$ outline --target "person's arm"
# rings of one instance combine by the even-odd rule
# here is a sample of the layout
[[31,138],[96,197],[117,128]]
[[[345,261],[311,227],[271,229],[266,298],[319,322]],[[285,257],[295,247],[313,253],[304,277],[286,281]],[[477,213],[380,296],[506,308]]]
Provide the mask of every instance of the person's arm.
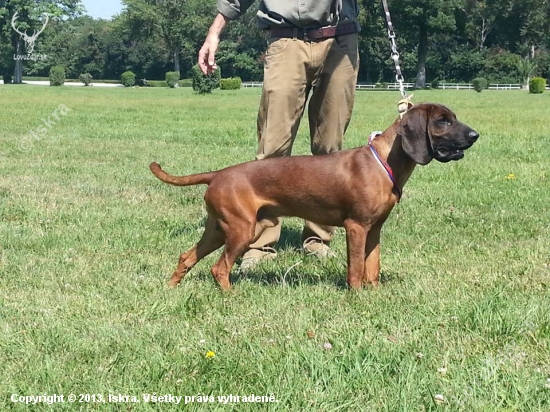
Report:
[[212,73],[217,67],[215,61],[215,56],[220,40],[220,36],[228,21],[236,19],[245,13],[248,8],[253,4],[255,0],[218,0],[217,6],[218,8],[218,13],[211,26],[205,41],[199,52],[198,59],[198,63],[199,67],[204,74]]
[[199,67],[204,74],[209,74],[216,70],[215,56],[219,43],[221,33],[226,26],[229,19],[219,12],[211,26],[205,41],[199,52],[198,59],[198,63]]

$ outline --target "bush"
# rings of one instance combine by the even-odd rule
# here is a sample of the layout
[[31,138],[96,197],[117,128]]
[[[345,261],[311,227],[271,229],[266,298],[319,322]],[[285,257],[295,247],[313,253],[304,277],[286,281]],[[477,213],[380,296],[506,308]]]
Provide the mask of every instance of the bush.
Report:
[[180,73],[176,71],[171,71],[173,72],[167,72],[165,76],[166,83],[167,83],[170,88],[173,88],[178,87],[178,83],[180,79]]
[[136,85],[140,87],[151,87],[149,83],[151,82],[146,79],[147,78],[136,78]]
[[192,86],[194,91],[199,94],[207,94],[220,87],[221,73],[220,69],[215,70],[212,74],[206,75],[203,74],[197,64],[192,68],[192,79],[193,81]]
[[532,60],[528,59],[524,59],[522,60],[521,60],[518,66],[518,72],[520,76],[521,81],[521,85],[524,86],[528,85],[529,80],[531,77],[533,73],[537,68],[537,67],[536,63]]
[[494,83],[519,83],[521,80],[521,75],[518,70],[522,60],[521,56],[515,54],[510,52],[499,49],[493,49],[487,53],[483,65],[483,69],[477,76],[485,78]]
[[49,77],[50,85],[53,86],[60,86],[64,85],[66,77],[65,70],[66,69],[62,66],[53,66],[50,70]]
[[540,94],[544,92],[546,87],[546,80],[543,78],[537,77],[530,79],[529,85],[529,89],[530,93],[536,94]]
[[82,73],[84,74],[80,74],[79,79],[85,86],[90,86],[91,82],[92,84],[93,76],[89,73]]
[[5,75],[4,74],[3,79],[4,84],[11,84],[12,82],[12,76],[10,75]]
[[539,77],[550,79],[550,52],[546,52],[540,51],[535,58],[535,61],[537,65],[537,72],[533,74]]
[[220,86],[221,90],[237,90],[241,88],[242,82],[241,78],[239,77],[232,77],[234,78],[222,79],[220,81]]
[[[147,82],[147,86],[150,87],[157,87],[155,88],[164,87],[169,87],[169,84],[164,80],[148,80]],[[178,83],[178,87],[192,87],[192,80],[190,79],[183,79],[185,80],[180,80]]]
[[445,68],[437,68],[443,72],[439,76],[444,78],[451,83],[455,82],[458,83],[478,77],[486,77],[480,73],[483,71],[485,59],[485,52],[476,51],[471,49],[469,45],[464,44],[459,46],[451,53],[450,60],[445,64]]
[[165,81],[152,80],[148,80],[147,82],[147,86],[150,87],[156,87],[154,88],[163,87],[168,87],[168,83]]
[[432,89],[438,89],[440,86],[440,81],[437,79],[436,79],[432,81],[431,86]]
[[131,87],[135,85],[136,78],[135,74],[131,71],[125,71],[121,76],[121,83],[126,87]]
[[478,92],[482,92],[482,90],[487,89],[488,85],[487,79],[483,78],[477,78],[473,80],[473,85],[474,89]]
[[184,79],[179,81],[179,87],[192,87],[193,82],[192,79]]

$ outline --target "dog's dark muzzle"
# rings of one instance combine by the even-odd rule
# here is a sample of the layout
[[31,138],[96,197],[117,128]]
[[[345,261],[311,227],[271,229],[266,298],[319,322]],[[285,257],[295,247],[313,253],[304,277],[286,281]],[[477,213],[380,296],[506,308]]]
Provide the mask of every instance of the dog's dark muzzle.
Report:
[[457,141],[447,141],[449,140],[440,141],[434,149],[434,157],[437,161],[445,163],[451,161],[461,160],[464,156],[464,151],[471,147],[479,138],[479,133],[471,129],[465,134],[465,138],[457,139]]

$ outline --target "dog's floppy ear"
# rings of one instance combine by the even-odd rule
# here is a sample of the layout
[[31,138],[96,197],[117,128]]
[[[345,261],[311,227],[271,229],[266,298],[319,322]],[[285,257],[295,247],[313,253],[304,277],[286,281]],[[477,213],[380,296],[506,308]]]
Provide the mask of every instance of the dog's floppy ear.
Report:
[[421,165],[427,165],[432,159],[432,149],[429,135],[428,126],[429,118],[432,106],[428,105],[418,105],[411,108],[404,116],[400,122],[398,133],[402,139],[402,147],[406,154],[417,163]]

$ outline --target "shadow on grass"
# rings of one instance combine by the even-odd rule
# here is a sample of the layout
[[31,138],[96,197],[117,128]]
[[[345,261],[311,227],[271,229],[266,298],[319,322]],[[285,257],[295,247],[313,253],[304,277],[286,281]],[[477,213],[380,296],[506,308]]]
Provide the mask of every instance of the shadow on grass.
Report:
[[[294,288],[305,285],[317,286],[322,285],[330,286],[340,290],[347,290],[348,286],[346,282],[347,271],[346,260],[346,252],[337,251],[337,256],[333,258],[321,259],[305,254],[302,249],[301,228],[283,225],[279,242],[275,245],[278,255],[275,259],[260,263],[258,267],[247,273],[243,273],[238,270],[242,259],[238,259],[231,272],[231,284],[235,285],[245,280],[262,285],[269,285],[282,286]],[[194,225],[188,225],[171,230],[170,234],[171,238],[177,237],[194,232],[205,223],[204,221]],[[403,281],[396,272],[382,272],[380,276],[380,284],[399,283]],[[213,254],[219,255],[221,248]],[[210,269],[205,270],[210,275]]]
[[[243,280],[247,280],[261,285],[280,286],[295,288],[306,285],[313,286],[325,285],[333,287],[339,290],[349,290],[348,286],[346,282],[346,269],[343,268],[337,272],[327,273],[321,273],[317,270],[304,270],[299,274],[286,274],[278,270],[274,270],[270,268],[259,268],[257,271],[245,274],[240,273],[237,269],[233,271],[231,277],[231,282],[233,286]],[[380,285],[403,283],[403,280],[394,273],[381,273],[380,280]],[[368,289],[371,287],[367,286],[363,289]],[[316,258],[307,258],[311,260]]]
[[302,241],[301,239],[302,231],[295,227],[287,227],[283,225],[281,232],[281,236],[277,244],[277,248],[282,250],[291,249],[300,249],[302,246]]

